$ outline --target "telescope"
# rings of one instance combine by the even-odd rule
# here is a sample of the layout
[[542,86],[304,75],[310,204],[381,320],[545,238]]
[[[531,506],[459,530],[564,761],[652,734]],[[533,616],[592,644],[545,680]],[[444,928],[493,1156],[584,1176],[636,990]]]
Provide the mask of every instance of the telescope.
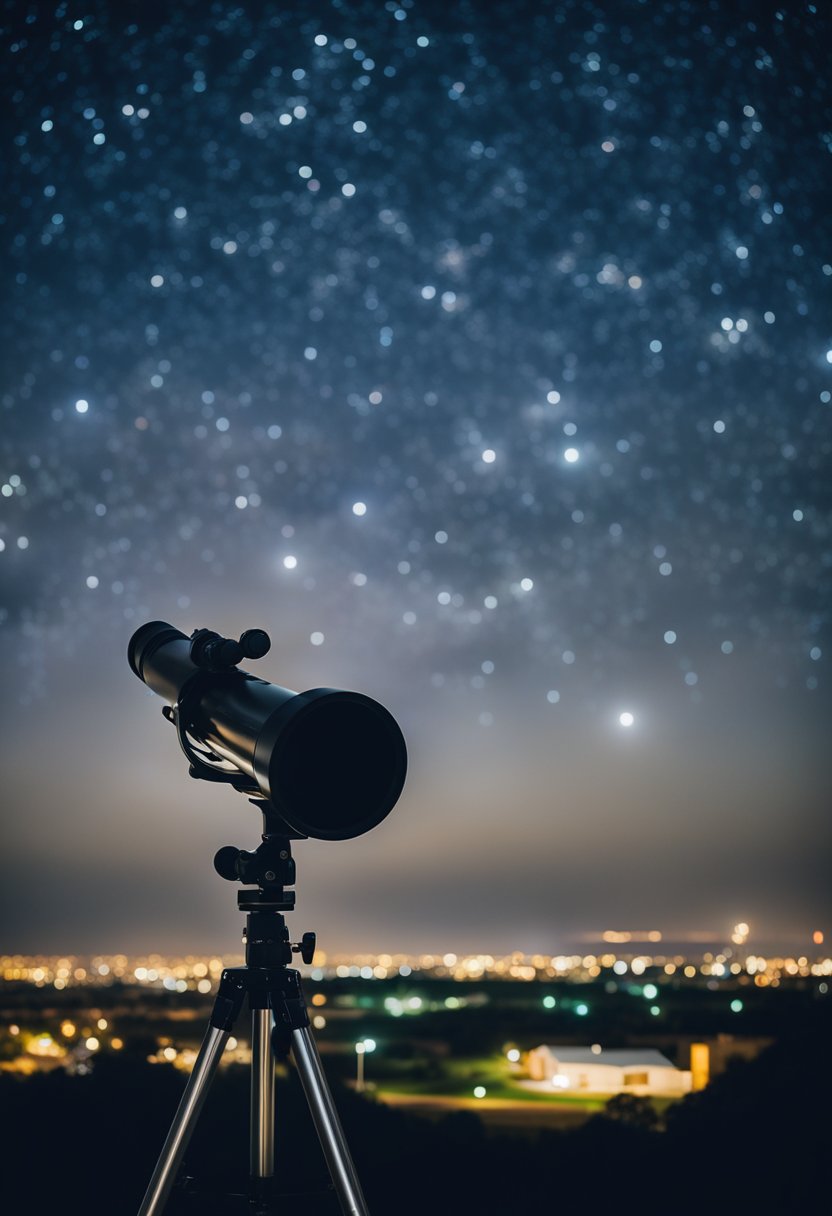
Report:
[[166,622],[152,621],[135,631],[128,648],[128,661],[135,675],[164,700],[163,715],[174,725],[192,777],[231,785],[263,811],[263,838],[254,852],[226,846],[215,855],[214,867],[223,879],[249,884],[237,892],[237,907],[246,914],[246,966],[223,969],[208,1029],[143,1200],[138,1216],[162,1216],[235,1021],[247,1001],[251,1014],[250,1200],[257,1213],[275,1210],[267,1203],[274,1193],[274,1059],[293,1058],[344,1216],[370,1216],[312,1034],[298,972],[288,967],[295,953],[311,965],[316,949],[316,934],[308,932],[292,943],[283,914],[294,909],[296,871],[290,843],[293,839],[343,840],[358,836],[381,823],[395,804],[403,787],[407,764],[405,741],[395,720],[381,704],[360,693],[320,687],[300,693],[267,682],[238,667],[243,658],[260,659],[271,649],[268,635],[261,629],[246,630],[237,641],[203,628],[187,636]]
[[394,807],[403,787],[407,765],[405,740],[394,718],[381,704],[361,693],[322,687],[299,693],[263,680],[236,666],[245,658],[260,659],[271,647],[265,630],[246,630],[237,642],[206,629],[195,630],[189,637],[166,622],[152,621],[139,628],[129,641],[128,660],[132,671],[167,703],[162,712],[174,725],[192,777],[229,783],[271,816],[280,816],[290,837],[341,840],[356,837],[378,825]]

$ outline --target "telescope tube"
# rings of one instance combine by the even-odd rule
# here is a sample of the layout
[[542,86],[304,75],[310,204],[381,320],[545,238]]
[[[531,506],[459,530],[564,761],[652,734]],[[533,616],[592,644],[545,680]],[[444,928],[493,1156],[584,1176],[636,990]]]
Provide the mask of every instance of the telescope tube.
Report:
[[166,622],[154,621],[139,628],[130,640],[127,659],[135,675],[171,705],[187,703],[187,733],[254,780],[262,798],[268,801],[294,831],[313,838],[335,840],[356,837],[380,824],[394,806],[403,788],[407,765],[406,743],[394,718],[382,705],[363,694],[321,687],[300,693],[269,683],[238,668],[217,672],[203,669],[190,660],[190,638]]

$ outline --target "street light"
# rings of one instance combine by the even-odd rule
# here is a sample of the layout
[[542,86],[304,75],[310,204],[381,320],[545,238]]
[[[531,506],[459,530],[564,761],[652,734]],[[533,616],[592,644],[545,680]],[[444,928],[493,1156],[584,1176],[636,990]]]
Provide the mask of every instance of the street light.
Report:
[[371,1038],[366,1038],[355,1043],[355,1048],[357,1060],[357,1070],[356,1091],[360,1093],[365,1091],[364,1068],[364,1060],[365,1054],[370,1053],[376,1049],[376,1042]]

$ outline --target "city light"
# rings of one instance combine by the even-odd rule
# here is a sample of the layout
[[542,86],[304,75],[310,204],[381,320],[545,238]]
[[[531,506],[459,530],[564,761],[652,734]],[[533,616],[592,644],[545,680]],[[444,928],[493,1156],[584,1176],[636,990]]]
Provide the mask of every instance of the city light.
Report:
[[365,1038],[355,1043],[355,1050],[357,1061],[356,1091],[360,1093],[365,1091],[365,1083],[364,1062],[366,1054],[373,1052],[376,1048],[376,1042],[371,1038]]
[[[657,930],[630,932],[608,930],[599,935],[599,952],[555,954],[513,952],[503,955],[441,953],[328,956],[319,951],[312,980],[352,979],[369,984],[397,977],[412,984],[420,977],[447,979],[470,985],[484,979],[543,983],[563,981],[589,982],[606,976],[614,980],[630,974],[648,979],[642,993],[651,1000],[647,985],[656,986],[651,970],[695,981],[745,975],[758,987],[775,986],[790,978],[832,978],[832,957],[734,952],[716,949],[677,954],[661,948],[662,934]],[[119,983],[178,993],[197,992],[206,996],[218,985],[224,962],[213,956],[120,956],[0,956],[0,981],[28,984],[38,988],[105,990]],[[384,1008],[394,1016],[423,1014],[427,1009],[425,995],[412,987],[410,991],[383,998]],[[64,1038],[78,1032],[72,1017],[55,1023]],[[550,990],[539,998],[545,1010],[555,1009],[559,1000]],[[318,1007],[326,1004],[327,995],[313,991],[309,1002]],[[105,1030],[109,1021],[96,1012],[90,1025]],[[459,996],[443,998],[445,1008],[458,1008]],[[224,964],[234,966],[242,963],[242,956],[229,956]]]
[[[432,1019],[453,1012],[453,1021],[465,1019],[465,1010],[500,1000],[492,992],[487,998],[479,981],[513,983],[512,1004],[528,984],[527,1008],[552,1013],[552,1029],[503,1046],[502,1085],[526,1087],[540,1043],[557,1043],[562,1035],[576,1042],[566,1023],[587,1026],[586,1056],[605,1066],[610,1048],[590,1041],[602,1034],[613,1003],[626,995],[644,999],[644,1011],[666,1039],[678,1036],[680,1011],[686,1007],[686,989],[712,1001],[713,1014],[730,1011],[739,1034],[758,990],[794,986],[820,1000],[829,999],[832,958],[767,956],[718,946],[685,954],[670,952],[656,929],[643,932],[615,931],[627,944],[601,944],[584,953],[488,955],[446,951],[436,953],[320,956],[310,976],[307,996],[314,1031],[327,1031],[329,1049],[355,1051],[357,1094],[372,1088],[383,1102],[390,1073],[386,1056],[396,1058],[392,1047],[372,1070],[372,1087],[367,1082],[367,1057],[379,1049],[375,1038],[350,1035],[349,1019],[368,1009],[381,1017],[424,1019],[426,1039],[443,1038]],[[118,1012],[104,1016],[96,1005],[118,1010],[103,993],[114,983],[147,991],[148,1010],[157,993],[169,1010],[168,1035],[158,1037],[146,1060],[188,1074],[197,1058],[198,1040],[188,1024],[200,1022],[210,1002],[176,1008],[178,994],[215,989],[223,966],[219,957],[41,956],[33,957],[0,956],[0,980],[43,990],[48,1009],[49,991],[62,984],[62,1002],[74,993],[77,1005],[63,1005],[70,1017],[51,1012],[37,1026],[8,1024],[0,1070],[27,1075],[59,1069],[82,1075],[94,1069],[97,1056],[124,1051],[125,1040],[116,1034]],[[551,1096],[565,1089],[578,1094],[577,1075],[566,1065],[539,1079]],[[705,1044],[691,1051],[690,1090],[704,1087],[710,1076]],[[252,1056],[245,1030],[241,1042],[230,1036],[225,1046],[224,1063],[246,1063]],[[396,979],[395,997],[382,987],[372,991],[376,980]],[[720,1049],[712,1045],[714,1074],[723,1069]],[[340,992],[318,986],[346,980]],[[145,1056],[140,1034],[130,1046]],[[508,1096],[489,1089],[489,1096],[498,1103]],[[454,995],[447,995],[449,981],[455,983]],[[474,1091],[475,1071],[466,1093]]]

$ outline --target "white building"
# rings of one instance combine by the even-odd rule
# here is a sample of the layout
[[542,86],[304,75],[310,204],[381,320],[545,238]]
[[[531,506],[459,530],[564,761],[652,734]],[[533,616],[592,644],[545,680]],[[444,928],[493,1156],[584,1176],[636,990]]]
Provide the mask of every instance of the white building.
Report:
[[529,1075],[533,1081],[541,1082],[555,1090],[610,1094],[627,1093],[643,1095],[681,1096],[691,1090],[691,1073],[677,1068],[657,1050],[640,1048],[607,1050],[597,1046],[589,1047],[543,1045],[530,1051],[527,1057]]

